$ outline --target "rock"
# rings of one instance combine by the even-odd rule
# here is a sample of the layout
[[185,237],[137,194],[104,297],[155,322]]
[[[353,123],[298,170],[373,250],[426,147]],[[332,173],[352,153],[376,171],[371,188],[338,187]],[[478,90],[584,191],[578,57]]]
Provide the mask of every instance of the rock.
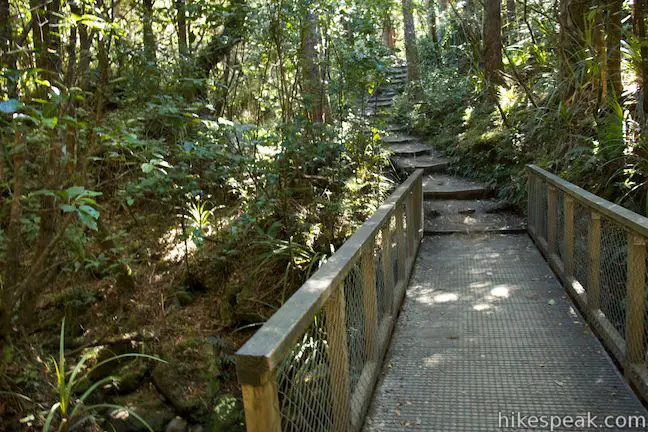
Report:
[[187,421],[180,417],[177,417],[170,421],[165,430],[165,432],[186,432],[188,424]]
[[[114,397],[112,402],[116,405],[124,407],[138,415],[156,432],[165,432],[165,426],[174,418],[175,414],[172,408],[163,402],[160,396],[150,383],[130,395]],[[148,428],[127,411],[123,410],[111,409],[108,413],[108,426],[107,430],[118,432],[148,432]]]
[[151,375],[152,381],[156,388],[179,413],[193,421],[200,422],[206,421],[209,417],[214,398],[220,390],[220,367],[223,362],[216,347],[202,339],[186,340],[174,348],[173,352],[168,357],[169,363],[156,365]]
[[477,211],[473,208],[469,208],[460,210],[459,211],[458,213],[464,215],[473,214]]
[[[149,432],[149,428],[129,412],[125,410],[113,410],[109,415],[109,430],[113,430],[116,432]],[[151,429],[156,432],[164,432],[164,426],[175,414],[171,411],[157,411],[142,409],[134,409],[133,412],[143,419]]]
[[138,359],[127,363],[123,366],[112,375],[115,377],[111,389],[118,394],[127,394],[133,392],[143,385],[148,376],[151,366],[150,362],[140,359]]
[[231,432],[235,430],[240,430],[236,427],[243,422],[243,410],[241,401],[232,395],[227,394],[220,397],[212,411],[209,428],[209,432]]

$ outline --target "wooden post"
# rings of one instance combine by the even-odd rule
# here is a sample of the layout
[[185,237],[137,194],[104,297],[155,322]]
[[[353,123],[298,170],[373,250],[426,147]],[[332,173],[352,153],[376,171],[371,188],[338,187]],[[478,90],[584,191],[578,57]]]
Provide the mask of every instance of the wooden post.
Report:
[[328,339],[332,401],[333,431],[349,431],[351,418],[349,366],[344,292],[343,283],[339,283],[324,306]]
[[563,201],[564,205],[564,244],[565,244],[563,260],[566,281],[569,281],[574,275],[574,202],[573,198],[565,194]]
[[362,254],[362,262],[361,262],[363,286],[363,304],[365,337],[368,361],[376,360],[378,355],[377,342],[377,310],[376,285],[374,255],[374,240],[368,241]]
[[394,279],[393,274],[392,251],[391,219],[389,218],[381,230],[382,244],[382,260],[383,268],[384,292],[388,316],[394,313],[393,309],[394,299]]
[[588,310],[592,312],[600,309],[600,252],[601,230],[601,218],[600,214],[592,210],[590,216],[590,220],[588,236],[588,246],[589,270],[587,286],[588,302]]
[[529,227],[535,231],[535,218],[533,201],[535,198],[535,193],[533,185],[535,177],[529,169],[527,179],[527,217],[528,221],[527,222]]
[[394,282],[396,287],[400,281],[405,281],[406,257],[406,245],[404,236],[403,221],[403,208],[402,203],[397,205],[395,216],[396,229],[395,232],[397,245],[398,255],[398,280]]
[[556,236],[557,230],[557,191],[555,187],[551,185],[548,185],[547,204],[547,238],[548,248],[550,253],[554,253],[556,249],[557,240]]
[[276,377],[273,373],[266,382],[258,386],[254,386],[246,384],[242,384],[242,391],[245,410],[246,428],[247,432],[281,432],[281,418],[280,413]]
[[[631,231],[628,233],[627,242],[628,251],[627,262],[627,296],[626,327],[625,331],[627,366],[629,366],[634,363],[639,363],[643,364],[645,352],[644,345],[645,283],[646,259],[646,242],[643,236]],[[626,367],[626,376],[630,372],[630,368]]]
[[422,177],[419,177],[416,182],[416,185],[414,189],[414,197],[413,195],[416,220],[416,240],[419,241],[423,238],[424,230],[424,204],[422,182]]
[[415,240],[414,228],[416,223],[414,219],[413,198],[414,194],[412,190],[405,196],[406,226],[406,234],[407,256],[407,260],[408,264],[411,259],[413,259],[414,242]]

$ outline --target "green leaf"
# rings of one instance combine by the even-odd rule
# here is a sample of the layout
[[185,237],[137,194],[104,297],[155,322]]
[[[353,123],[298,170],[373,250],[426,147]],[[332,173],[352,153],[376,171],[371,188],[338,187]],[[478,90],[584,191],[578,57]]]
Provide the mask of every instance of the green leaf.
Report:
[[66,198],[70,200],[74,199],[80,195],[85,191],[85,188],[81,186],[73,186],[69,188],[68,188],[64,191],[65,195]]
[[97,223],[96,222],[95,218],[94,218],[90,216],[86,213],[79,211],[78,214],[79,218],[84,225],[89,228],[95,231],[98,231]]
[[80,206],[79,207],[79,211],[86,214],[94,219],[96,219],[100,216],[100,212],[98,211],[92,207],[87,205],[82,205]]
[[66,213],[76,211],[77,209],[74,205],[64,204],[60,206],[61,210]]
[[154,167],[152,164],[148,163],[143,163],[141,166],[142,171],[145,173],[149,173],[153,171]]
[[42,120],[42,124],[46,127],[50,129],[53,129],[58,123],[58,117],[51,117],[49,118],[43,118]]
[[6,100],[0,101],[0,112],[6,114],[12,114],[20,110],[24,105],[23,103],[18,100],[14,99],[10,99]]
[[126,199],[126,202],[128,206],[132,206],[134,203],[134,199],[130,196],[129,195]]

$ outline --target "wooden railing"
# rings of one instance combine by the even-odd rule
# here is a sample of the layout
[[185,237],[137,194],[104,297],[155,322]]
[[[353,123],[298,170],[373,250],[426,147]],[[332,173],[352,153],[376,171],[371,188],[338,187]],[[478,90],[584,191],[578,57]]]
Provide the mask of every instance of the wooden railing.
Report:
[[623,370],[626,377],[641,394],[644,399],[648,399],[648,376],[646,344],[647,331],[646,284],[646,240],[648,236],[648,219],[590,193],[532,164],[528,169],[528,231],[590,324]]
[[242,387],[247,431],[251,432],[306,431],[356,432],[362,425],[407,285],[423,233],[423,211],[422,170],[416,170],[355,233],[265,324],[236,354],[237,376]]

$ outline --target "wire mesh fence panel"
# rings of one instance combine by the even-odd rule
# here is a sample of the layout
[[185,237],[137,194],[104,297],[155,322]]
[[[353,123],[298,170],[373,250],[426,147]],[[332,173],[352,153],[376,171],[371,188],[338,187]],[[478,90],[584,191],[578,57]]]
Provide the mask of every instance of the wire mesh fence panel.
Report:
[[547,239],[547,214],[548,210],[547,203],[547,183],[543,181],[538,181],[538,202],[539,206],[538,211],[538,230],[537,232],[540,237],[546,241]]
[[590,268],[590,262],[588,248],[589,223],[590,219],[589,210],[579,203],[575,203],[574,210],[574,277],[581,285],[586,292],[588,288],[588,279]]
[[536,177],[530,174],[527,178],[527,198],[528,202],[527,209],[527,214],[528,226],[535,229],[535,224],[536,199],[537,195],[535,189]]
[[565,253],[565,233],[564,229],[565,225],[564,200],[564,192],[557,190],[556,219],[556,250],[553,252],[557,253],[563,263],[564,263]]
[[344,284],[346,321],[347,325],[347,337],[351,391],[355,390],[367,359],[365,328],[363,308],[363,302],[362,275],[360,265],[356,264],[349,273],[345,279]]
[[645,350],[648,346],[648,249],[646,252],[646,267],[644,294],[644,317],[643,322],[644,328],[643,335],[644,357],[644,364],[648,367],[648,354]]
[[601,290],[600,297],[601,310],[621,335],[625,337],[626,299],[627,248],[627,236],[625,231],[611,219],[601,217],[601,245],[600,260],[601,264],[600,275]]
[[382,243],[381,239],[377,239],[374,257],[374,263],[376,287],[377,313],[378,327],[382,323],[384,319],[389,313],[389,303],[391,300],[388,296],[386,291],[384,270],[383,265],[383,252],[380,246]]
[[329,353],[330,346],[327,339],[324,313],[316,314],[311,326],[307,330],[290,353],[277,368],[277,380],[282,428],[283,432],[316,432],[333,431],[333,425],[331,407],[332,394],[330,374]]

